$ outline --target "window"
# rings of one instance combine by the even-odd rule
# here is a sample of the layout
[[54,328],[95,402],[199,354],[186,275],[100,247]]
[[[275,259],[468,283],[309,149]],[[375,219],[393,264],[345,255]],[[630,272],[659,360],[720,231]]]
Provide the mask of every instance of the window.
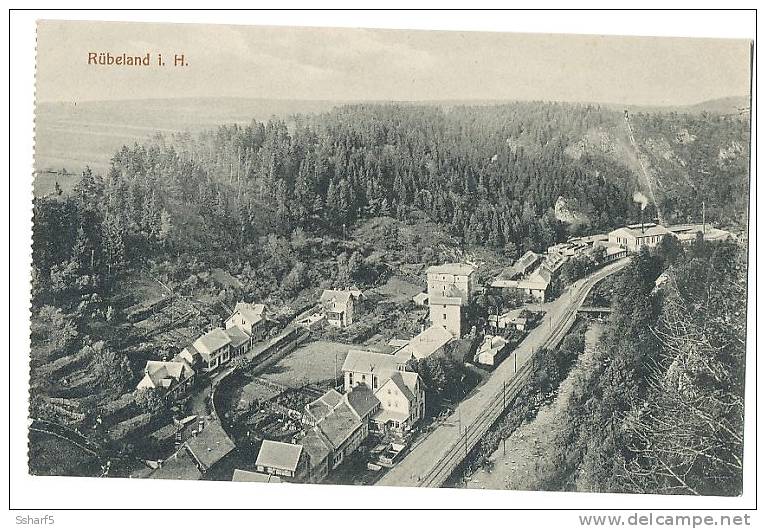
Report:
[[349,372],[348,377],[349,385],[353,385],[353,373]]
[[443,315],[443,319],[445,320],[447,319],[447,315],[445,312]]
[[373,375],[372,374],[373,389],[377,389],[378,385],[378,380],[377,376]]

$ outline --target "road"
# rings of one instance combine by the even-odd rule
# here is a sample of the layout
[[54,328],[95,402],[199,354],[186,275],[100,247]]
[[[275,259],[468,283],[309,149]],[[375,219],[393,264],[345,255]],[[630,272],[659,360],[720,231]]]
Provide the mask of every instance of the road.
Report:
[[499,365],[485,382],[457,406],[454,412],[440,425],[410,451],[401,462],[385,474],[376,484],[382,486],[422,486],[439,487],[445,482],[471,449],[488,430],[513,398],[523,386],[531,368],[530,358],[540,349],[555,347],[568,331],[575,319],[577,308],[581,306],[590,290],[597,282],[625,266],[629,262],[627,258],[611,264],[570,286],[555,300],[541,305],[546,314],[542,321],[519,345],[509,358]]

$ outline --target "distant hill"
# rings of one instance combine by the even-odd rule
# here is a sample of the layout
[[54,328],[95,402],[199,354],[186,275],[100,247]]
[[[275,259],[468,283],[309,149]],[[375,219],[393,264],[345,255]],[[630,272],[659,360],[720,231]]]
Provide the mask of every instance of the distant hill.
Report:
[[[324,112],[340,103],[328,101],[293,101],[269,99],[229,98],[180,98],[115,101],[100,101],[69,103],[42,103],[37,106],[35,124],[35,170],[39,172],[54,171],[61,173],[63,168],[76,175],[87,165],[99,172],[106,171],[111,156],[123,146],[143,143],[156,133],[195,132],[225,124],[245,124],[254,120],[265,121],[274,116],[286,119],[292,114]],[[36,194],[44,194],[52,190],[51,173],[44,173],[35,184]],[[65,175],[55,177],[61,184],[72,180]]]
[[[124,145],[142,144],[157,133],[197,132],[224,124],[247,124],[253,120],[265,121],[274,116],[286,119],[290,128],[290,116],[297,114],[314,114],[328,111],[337,106],[356,102],[352,101],[264,99],[255,98],[179,98],[175,99],[148,99],[142,100],[40,103],[36,108],[35,135],[35,194],[40,195],[51,193],[56,182],[65,190],[69,189],[86,164],[99,173],[107,172],[111,156]],[[688,106],[644,106],[591,103],[621,114],[626,107],[630,112],[698,114],[705,112],[717,114],[737,114],[741,108],[749,108],[749,99],[745,97],[728,97],[703,102]],[[426,101],[396,102],[400,105],[422,105],[449,108],[468,106],[482,107],[509,104],[513,102],[494,100],[436,100]],[[638,165],[628,154],[622,160],[633,169]],[[621,132],[617,131],[614,141],[624,144]],[[368,103],[391,104],[386,101],[372,101]],[[622,123],[616,120],[618,130]]]
[[[690,105],[657,106],[635,105],[625,105],[621,107],[627,109],[631,112],[636,113],[668,113],[673,112],[683,114],[698,114],[705,112],[712,114],[740,114],[743,109],[749,111],[750,105],[750,98],[747,96],[733,96],[708,100],[696,104]],[[610,108],[620,108],[620,105],[609,105]]]
[[741,112],[739,111],[746,109],[748,112],[750,108],[750,98],[745,96],[735,96],[731,97],[721,98],[705,101],[689,107],[693,112],[699,112],[720,113],[718,114]]

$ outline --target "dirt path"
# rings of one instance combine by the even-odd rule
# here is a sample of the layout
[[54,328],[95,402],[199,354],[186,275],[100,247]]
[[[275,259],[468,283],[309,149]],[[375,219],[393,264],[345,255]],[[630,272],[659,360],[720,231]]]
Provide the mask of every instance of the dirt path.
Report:
[[591,322],[585,336],[585,350],[567,378],[562,382],[557,395],[552,403],[541,408],[534,420],[519,427],[505,440],[505,455],[503,455],[503,443],[489,458],[494,464],[491,471],[481,469],[471,476],[466,488],[484,489],[534,490],[534,485],[537,481],[537,465],[541,454],[552,441],[559,415],[564,409],[572,393],[572,382],[574,373],[587,369],[596,343],[603,330],[603,324]]

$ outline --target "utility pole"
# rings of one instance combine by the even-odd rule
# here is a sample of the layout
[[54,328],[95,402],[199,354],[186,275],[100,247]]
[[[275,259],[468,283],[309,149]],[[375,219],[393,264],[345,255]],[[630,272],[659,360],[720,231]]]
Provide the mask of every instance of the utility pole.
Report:
[[702,204],[702,214],[703,234],[703,238],[706,232],[706,227],[705,208],[705,202],[703,199]]

